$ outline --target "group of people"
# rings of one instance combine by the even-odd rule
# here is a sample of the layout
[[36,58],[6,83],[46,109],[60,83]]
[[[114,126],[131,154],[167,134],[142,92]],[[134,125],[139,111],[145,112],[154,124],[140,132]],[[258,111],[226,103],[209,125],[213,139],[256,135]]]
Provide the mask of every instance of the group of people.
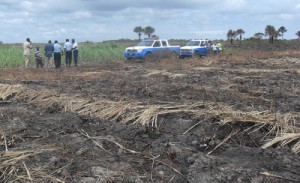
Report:
[[[66,66],[70,68],[72,61],[72,55],[74,60],[74,65],[77,66],[78,62],[78,43],[73,38],[71,43],[68,38],[62,47],[56,39],[53,45],[50,39],[44,48],[45,54],[45,67],[50,67],[53,65],[52,61],[52,57],[54,54],[54,64],[56,69],[62,68],[61,67],[61,58],[64,54],[65,52],[65,58]],[[33,47],[30,38],[27,38],[23,45],[24,53],[25,64],[25,68],[28,68],[28,65],[30,60],[31,54],[31,50]],[[44,64],[43,61],[43,57],[39,47],[36,47],[36,49],[34,53],[34,55],[36,62],[36,68],[43,68]]]
[[208,41],[206,44],[208,56],[210,53],[212,48],[212,51],[215,56],[216,54],[217,56],[217,54],[222,52],[222,45],[219,40],[216,44],[211,41]]

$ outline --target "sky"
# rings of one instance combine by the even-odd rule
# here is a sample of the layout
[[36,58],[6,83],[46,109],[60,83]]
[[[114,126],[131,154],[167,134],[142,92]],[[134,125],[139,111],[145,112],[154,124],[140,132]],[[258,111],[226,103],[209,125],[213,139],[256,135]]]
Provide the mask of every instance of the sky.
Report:
[[[260,32],[264,33],[265,27],[270,24],[277,29],[283,25],[288,31],[284,34],[284,39],[297,39],[295,33],[300,30],[300,0],[193,0],[1,0],[0,3],[0,40],[4,43],[23,43],[28,36],[34,43],[45,43],[49,40],[63,42],[68,38],[73,38],[80,42],[90,41],[95,42],[99,42],[107,40],[128,39],[137,39],[138,35],[132,31],[137,26],[145,27],[152,26],[155,30],[154,34],[164,39],[226,39],[227,30],[236,30],[241,28],[245,31],[244,38],[252,37],[255,33]],[[147,37],[142,34],[142,38]]]

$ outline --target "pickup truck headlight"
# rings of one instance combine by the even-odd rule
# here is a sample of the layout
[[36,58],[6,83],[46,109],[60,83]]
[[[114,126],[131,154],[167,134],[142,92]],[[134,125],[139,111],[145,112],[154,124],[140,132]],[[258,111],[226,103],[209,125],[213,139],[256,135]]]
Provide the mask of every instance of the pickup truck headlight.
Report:
[[142,49],[137,49],[137,52],[142,52],[144,50]]

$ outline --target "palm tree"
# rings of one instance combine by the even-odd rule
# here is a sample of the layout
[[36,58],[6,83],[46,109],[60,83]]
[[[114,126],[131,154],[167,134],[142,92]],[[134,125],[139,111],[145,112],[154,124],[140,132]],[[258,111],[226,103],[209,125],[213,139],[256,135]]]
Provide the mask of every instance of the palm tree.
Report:
[[245,31],[243,29],[240,29],[236,30],[236,35],[239,35],[240,39],[240,43],[241,45],[242,35],[243,34],[245,34]]
[[264,35],[263,33],[259,32],[258,32],[254,34],[254,38],[261,40]]
[[138,26],[134,28],[133,32],[137,33],[139,38],[139,42],[141,40],[141,36],[144,31],[142,27],[140,26]]
[[275,37],[279,36],[278,35],[278,33],[275,29],[274,26],[268,25],[267,25],[265,29],[265,36],[269,36],[269,43],[273,44],[274,38]]
[[300,31],[297,31],[296,34],[300,40]]
[[281,26],[278,30],[279,34],[280,32],[283,40],[284,33],[288,31],[287,30],[284,26]]
[[228,41],[229,39],[231,43],[231,46],[233,44],[233,40],[236,36],[236,32],[230,29],[227,34]]
[[147,34],[150,39],[151,34],[155,32],[155,29],[153,27],[149,26],[148,26],[144,28],[144,33],[146,36]]

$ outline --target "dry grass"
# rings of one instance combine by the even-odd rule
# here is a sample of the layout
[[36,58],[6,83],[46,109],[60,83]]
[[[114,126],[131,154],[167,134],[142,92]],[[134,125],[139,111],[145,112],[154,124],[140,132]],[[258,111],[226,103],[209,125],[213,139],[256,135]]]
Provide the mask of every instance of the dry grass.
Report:
[[[265,140],[268,140],[263,147],[264,148],[280,143],[281,145],[294,144],[292,148],[294,152],[299,153],[299,137],[300,129],[294,125],[294,116],[291,114],[275,114],[270,111],[259,112],[253,111],[249,113],[245,113],[240,111],[234,110],[230,107],[222,104],[208,103],[185,104],[181,105],[173,104],[173,103],[162,105],[145,105],[132,101],[121,102],[115,101],[111,101],[100,99],[93,99],[93,101],[88,100],[79,96],[69,96],[60,94],[53,90],[53,91],[43,89],[38,91],[19,85],[10,85],[0,84],[0,99],[5,100],[12,98],[17,101],[21,101],[42,107],[52,106],[53,104],[57,104],[67,110],[75,112],[81,115],[89,115],[103,119],[120,121],[124,123],[130,123],[139,124],[156,128],[159,126],[158,122],[159,117],[169,114],[174,114],[187,113],[196,116],[217,116],[221,118],[222,124],[246,123],[253,123],[252,127],[245,130],[252,131],[264,128],[270,130],[268,135],[275,134],[276,139],[269,139],[266,136]],[[169,77],[182,77],[164,70],[162,71],[153,71],[144,76],[149,77],[155,75],[165,75]]]
[[173,79],[177,78],[181,78],[187,75],[185,74],[177,74],[169,72],[168,72],[165,70],[150,70],[152,71],[147,74],[143,76],[145,77],[158,76],[166,76]]
[[287,146],[287,145],[291,146],[292,151],[296,153],[300,153],[300,128],[295,125],[295,117],[291,114],[281,115],[283,114],[276,114],[269,111],[265,111],[263,112],[237,113],[236,112],[233,116],[229,116],[223,119],[221,123],[222,125],[229,124],[231,125],[234,124],[252,123],[252,126],[244,130],[244,132],[254,132],[261,129],[266,129],[268,132],[262,140],[265,142],[262,148],[267,148],[278,144],[281,146]]
[[38,181],[39,182],[64,182],[47,173],[49,167],[47,165],[40,167],[29,167],[26,165],[26,161],[28,161],[29,157],[33,157],[45,152],[54,150],[56,149],[45,147],[40,147],[39,149],[20,151],[6,151],[1,153],[0,156],[0,180],[1,182],[10,183],[19,182],[26,183],[30,183]]

